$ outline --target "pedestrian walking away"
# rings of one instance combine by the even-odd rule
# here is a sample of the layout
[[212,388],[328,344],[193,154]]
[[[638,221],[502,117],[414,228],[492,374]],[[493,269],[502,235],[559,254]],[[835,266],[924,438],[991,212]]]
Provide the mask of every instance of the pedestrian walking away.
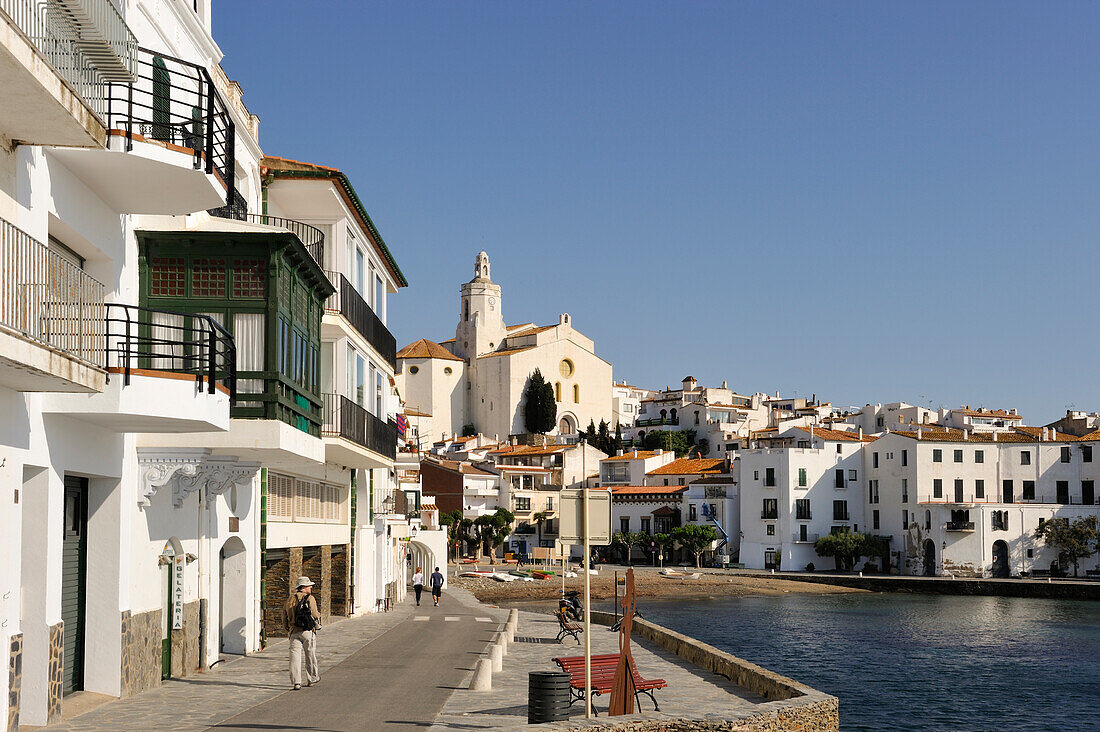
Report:
[[420,606],[421,597],[424,581],[424,575],[421,567],[418,566],[412,578],[412,583],[415,596],[416,605]]
[[316,685],[320,681],[318,664],[316,654],[316,633],[320,626],[320,616],[316,600],[312,593],[314,584],[307,576],[298,577],[296,589],[286,601],[283,612],[290,638],[289,669],[293,690],[299,690],[302,686],[302,667],[304,661],[306,686]]
[[438,606],[441,598],[441,593],[444,582],[444,577],[440,572],[438,566],[430,577],[430,581],[434,603],[434,606]]

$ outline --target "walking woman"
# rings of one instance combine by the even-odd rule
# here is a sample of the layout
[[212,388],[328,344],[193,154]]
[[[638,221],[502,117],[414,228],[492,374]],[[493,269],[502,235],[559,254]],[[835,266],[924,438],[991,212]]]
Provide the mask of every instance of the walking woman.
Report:
[[422,567],[418,566],[412,578],[412,583],[415,596],[416,605],[420,606],[421,597],[424,581],[424,575],[422,571]]

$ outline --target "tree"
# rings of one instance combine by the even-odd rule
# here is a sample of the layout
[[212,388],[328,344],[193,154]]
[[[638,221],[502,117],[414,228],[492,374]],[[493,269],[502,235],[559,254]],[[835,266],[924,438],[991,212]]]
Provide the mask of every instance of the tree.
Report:
[[539,546],[542,546],[542,534],[543,526],[550,518],[553,512],[547,511],[538,511],[532,517],[536,523],[538,531]]
[[1097,551],[1100,538],[1097,515],[1077,517],[1072,523],[1066,518],[1055,518],[1043,522],[1035,531],[1035,538],[1043,540],[1046,545],[1055,548],[1059,551],[1059,559],[1064,558],[1072,564],[1074,569],[1074,577],[1078,577],[1078,567],[1080,560],[1088,557]]
[[447,528],[448,544],[448,558],[454,558],[456,546],[461,537],[463,516],[462,511],[457,509],[451,512],[440,514],[439,523]]
[[638,532],[616,532],[612,538],[612,542],[617,545],[623,547],[627,565],[632,564],[631,554],[634,546],[648,540],[648,535]]
[[644,449],[651,450],[659,448],[668,451],[674,451],[678,457],[684,456],[693,446],[695,442],[696,432],[692,430],[680,431],[654,430],[646,434],[644,441]]
[[653,536],[653,540],[657,546],[659,551],[659,558],[662,568],[665,552],[674,548],[676,541],[670,534],[664,533],[658,533]]
[[833,557],[838,569],[846,570],[851,569],[855,562],[866,553],[868,545],[868,538],[865,534],[851,531],[845,527],[840,530],[821,537],[814,544],[815,551],[821,557]]
[[719,538],[717,532],[711,525],[688,524],[673,529],[670,536],[684,549],[694,556],[696,569],[700,567],[700,555],[709,548],[711,544]]
[[580,433],[580,437],[588,444],[599,449],[597,442],[597,433],[595,424],[593,420],[590,420],[588,427]]
[[511,532],[515,517],[508,509],[498,508],[493,514],[480,516],[473,523],[473,530],[479,545],[479,551],[484,548],[489,556],[490,564],[494,563],[495,550],[507,537]]
[[528,433],[544,434],[553,430],[556,424],[557,408],[553,386],[544,379],[540,371],[537,367],[529,378],[525,391],[524,424]]
[[623,449],[623,442],[621,424],[616,425],[615,435],[613,439],[612,450],[607,454],[612,455],[616,455],[618,451]]

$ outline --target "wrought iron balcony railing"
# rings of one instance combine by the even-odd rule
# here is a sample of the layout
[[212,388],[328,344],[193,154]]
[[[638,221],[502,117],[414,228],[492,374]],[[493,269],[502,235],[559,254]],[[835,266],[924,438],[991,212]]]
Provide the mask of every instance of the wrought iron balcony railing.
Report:
[[309,224],[292,219],[264,214],[251,214],[247,212],[247,202],[235,189],[231,192],[226,206],[208,210],[208,213],[214,216],[281,228],[290,231],[296,235],[318,266],[323,268],[324,242],[324,234],[322,230]]
[[132,83],[137,75],[137,41],[110,0],[0,0],[0,7],[61,76],[101,118],[106,118],[107,83]]
[[106,305],[106,369],[123,374],[125,384],[129,384],[132,372],[142,369],[186,374],[194,377],[198,385],[213,394],[219,384],[227,391],[232,403],[236,398],[236,351],[233,337],[210,316],[157,310],[130,305],[111,303]]
[[107,88],[106,117],[108,129],[122,131],[126,139],[127,151],[132,150],[135,137],[174,146],[192,155],[193,167],[218,176],[226,189],[226,206],[233,202],[235,155],[235,127],[225,103],[217,92],[208,70],[203,66],[143,48],[138,48],[135,81],[131,83],[109,83]]
[[322,435],[327,436],[337,436],[342,437],[392,460],[396,460],[397,432],[395,423],[383,421],[352,400],[340,394],[323,394],[323,420]]
[[394,337],[347,278],[339,272],[326,271],[336,290],[326,303],[326,310],[340,312],[390,366],[391,370],[396,369],[396,341]]
[[973,531],[975,528],[975,523],[972,521],[947,521],[945,527],[946,531]]
[[91,364],[101,366],[104,347],[105,287],[74,264],[5,220],[0,219],[0,324],[24,337]]

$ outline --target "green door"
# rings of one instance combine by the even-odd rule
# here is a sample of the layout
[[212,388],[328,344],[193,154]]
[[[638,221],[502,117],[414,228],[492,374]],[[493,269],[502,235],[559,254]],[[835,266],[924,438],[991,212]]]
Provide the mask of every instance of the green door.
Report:
[[83,689],[87,556],[87,479],[66,475],[64,481],[64,526],[61,604],[64,636],[63,694]]

